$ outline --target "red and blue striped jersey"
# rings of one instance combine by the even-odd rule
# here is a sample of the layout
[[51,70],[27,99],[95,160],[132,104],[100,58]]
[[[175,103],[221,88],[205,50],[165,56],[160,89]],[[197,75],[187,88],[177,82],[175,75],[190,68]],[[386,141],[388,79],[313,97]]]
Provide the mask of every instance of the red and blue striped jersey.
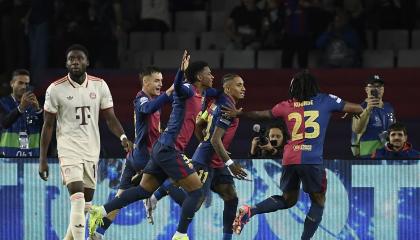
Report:
[[274,117],[283,118],[291,135],[290,139],[284,148],[283,161],[283,165],[302,164],[322,164],[323,160],[323,147],[326,131],[329,121],[332,112],[338,111],[342,111],[344,105],[344,101],[336,96],[320,93],[313,97],[307,101],[299,102],[292,100],[288,100],[280,102],[272,108],[271,112]]
[[222,114],[222,106],[234,105],[234,100],[229,96],[225,94],[221,94],[207,109],[208,115],[208,120],[206,132],[204,139],[197,148],[192,158],[193,162],[197,162],[206,165],[208,165],[213,168],[220,168],[224,167],[224,162],[215,152],[210,140],[214,131],[216,126],[222,128],[226,130],[223,136],[222,141],[225,148],[227,149],[232,141],[236,132],[239,122],[238,118],[231,118],[226,116]]

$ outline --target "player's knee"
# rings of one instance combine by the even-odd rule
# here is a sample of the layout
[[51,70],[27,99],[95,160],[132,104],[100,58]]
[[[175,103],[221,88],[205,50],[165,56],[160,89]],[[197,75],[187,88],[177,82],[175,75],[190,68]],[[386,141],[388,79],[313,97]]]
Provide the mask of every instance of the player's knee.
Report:
[[298,199],[297,196],[291,195],[286,195],[280,196],[277,195],[273,197],[278,199],[275,200],[279,200],[283,199],[285,201],[287,209],[288,208],[290,208],[294,206],[295,205],[296,205]]
[[322,207],[324,207],[326,198],[325,197],[325,193],[312,193],[311,192],[310,197],[312,203],[316,203],[318,205]]

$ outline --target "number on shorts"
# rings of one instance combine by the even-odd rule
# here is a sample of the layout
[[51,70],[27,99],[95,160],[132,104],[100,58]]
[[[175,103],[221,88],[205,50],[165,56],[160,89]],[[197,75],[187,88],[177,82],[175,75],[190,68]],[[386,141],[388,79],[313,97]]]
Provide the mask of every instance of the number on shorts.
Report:
[[198,172],[198,176],[199,176],[201,182],[203,183],[207,180],[208,174],[208,172],[203,170],[199,170]]

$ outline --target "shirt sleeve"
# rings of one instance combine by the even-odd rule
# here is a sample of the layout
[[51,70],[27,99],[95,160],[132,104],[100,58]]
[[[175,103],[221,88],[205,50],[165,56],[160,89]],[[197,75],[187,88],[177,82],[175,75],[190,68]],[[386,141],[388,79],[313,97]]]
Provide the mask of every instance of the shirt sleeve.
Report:
[[155,112],[159,110],[165,103],[169,103],[172,99],[165,93],[152,100],[150,100],[145,96],[137,97],[134,102],[135,107],[136,111],[147,114],[150,114]]
[[56,114],[58,110],[58,100],[57,96],[56,89],[52,83],[47,89],[46,91],[45,98],[44,106],[44,110],[51,113]]
[[329,94],[325,97],[330,110],[331,111],[342,111],[344,107],[345,103],[342,99],[332,94]]
[[273,117],[277,118],[281,118],[281,117],[285,116],[285,112],[283,111],[287,108],[284,107],[284,102],[281,102],[277,104],[271,109],[271,115],[272,113]]
[[101,110],[113,107],[113,101],[111,93],[108,86],[105,81],[102,81],[101,97],[100,104],[100,108]]
[[227,129],[229,128],[232,123],[234,119],[234,118],[229,117],[223,114],[222,115],[220,111],[219,114],[220,117],[217,119],[216,123],[216,127],[217,126],[226,130]]

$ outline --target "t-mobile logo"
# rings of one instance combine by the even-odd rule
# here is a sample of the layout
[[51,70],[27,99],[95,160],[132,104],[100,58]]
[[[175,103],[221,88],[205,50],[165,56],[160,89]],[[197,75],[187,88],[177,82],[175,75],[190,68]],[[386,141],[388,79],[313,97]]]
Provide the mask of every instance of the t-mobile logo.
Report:
[[[90,106],[84,106],[80,107],[76,107],[75,109],[76,115],[76,119],[81,119],[81,124],[79,125],[87,125],[86,118],[90,118]],[[78,112],[82,113],[81,114],[80,116]]]

